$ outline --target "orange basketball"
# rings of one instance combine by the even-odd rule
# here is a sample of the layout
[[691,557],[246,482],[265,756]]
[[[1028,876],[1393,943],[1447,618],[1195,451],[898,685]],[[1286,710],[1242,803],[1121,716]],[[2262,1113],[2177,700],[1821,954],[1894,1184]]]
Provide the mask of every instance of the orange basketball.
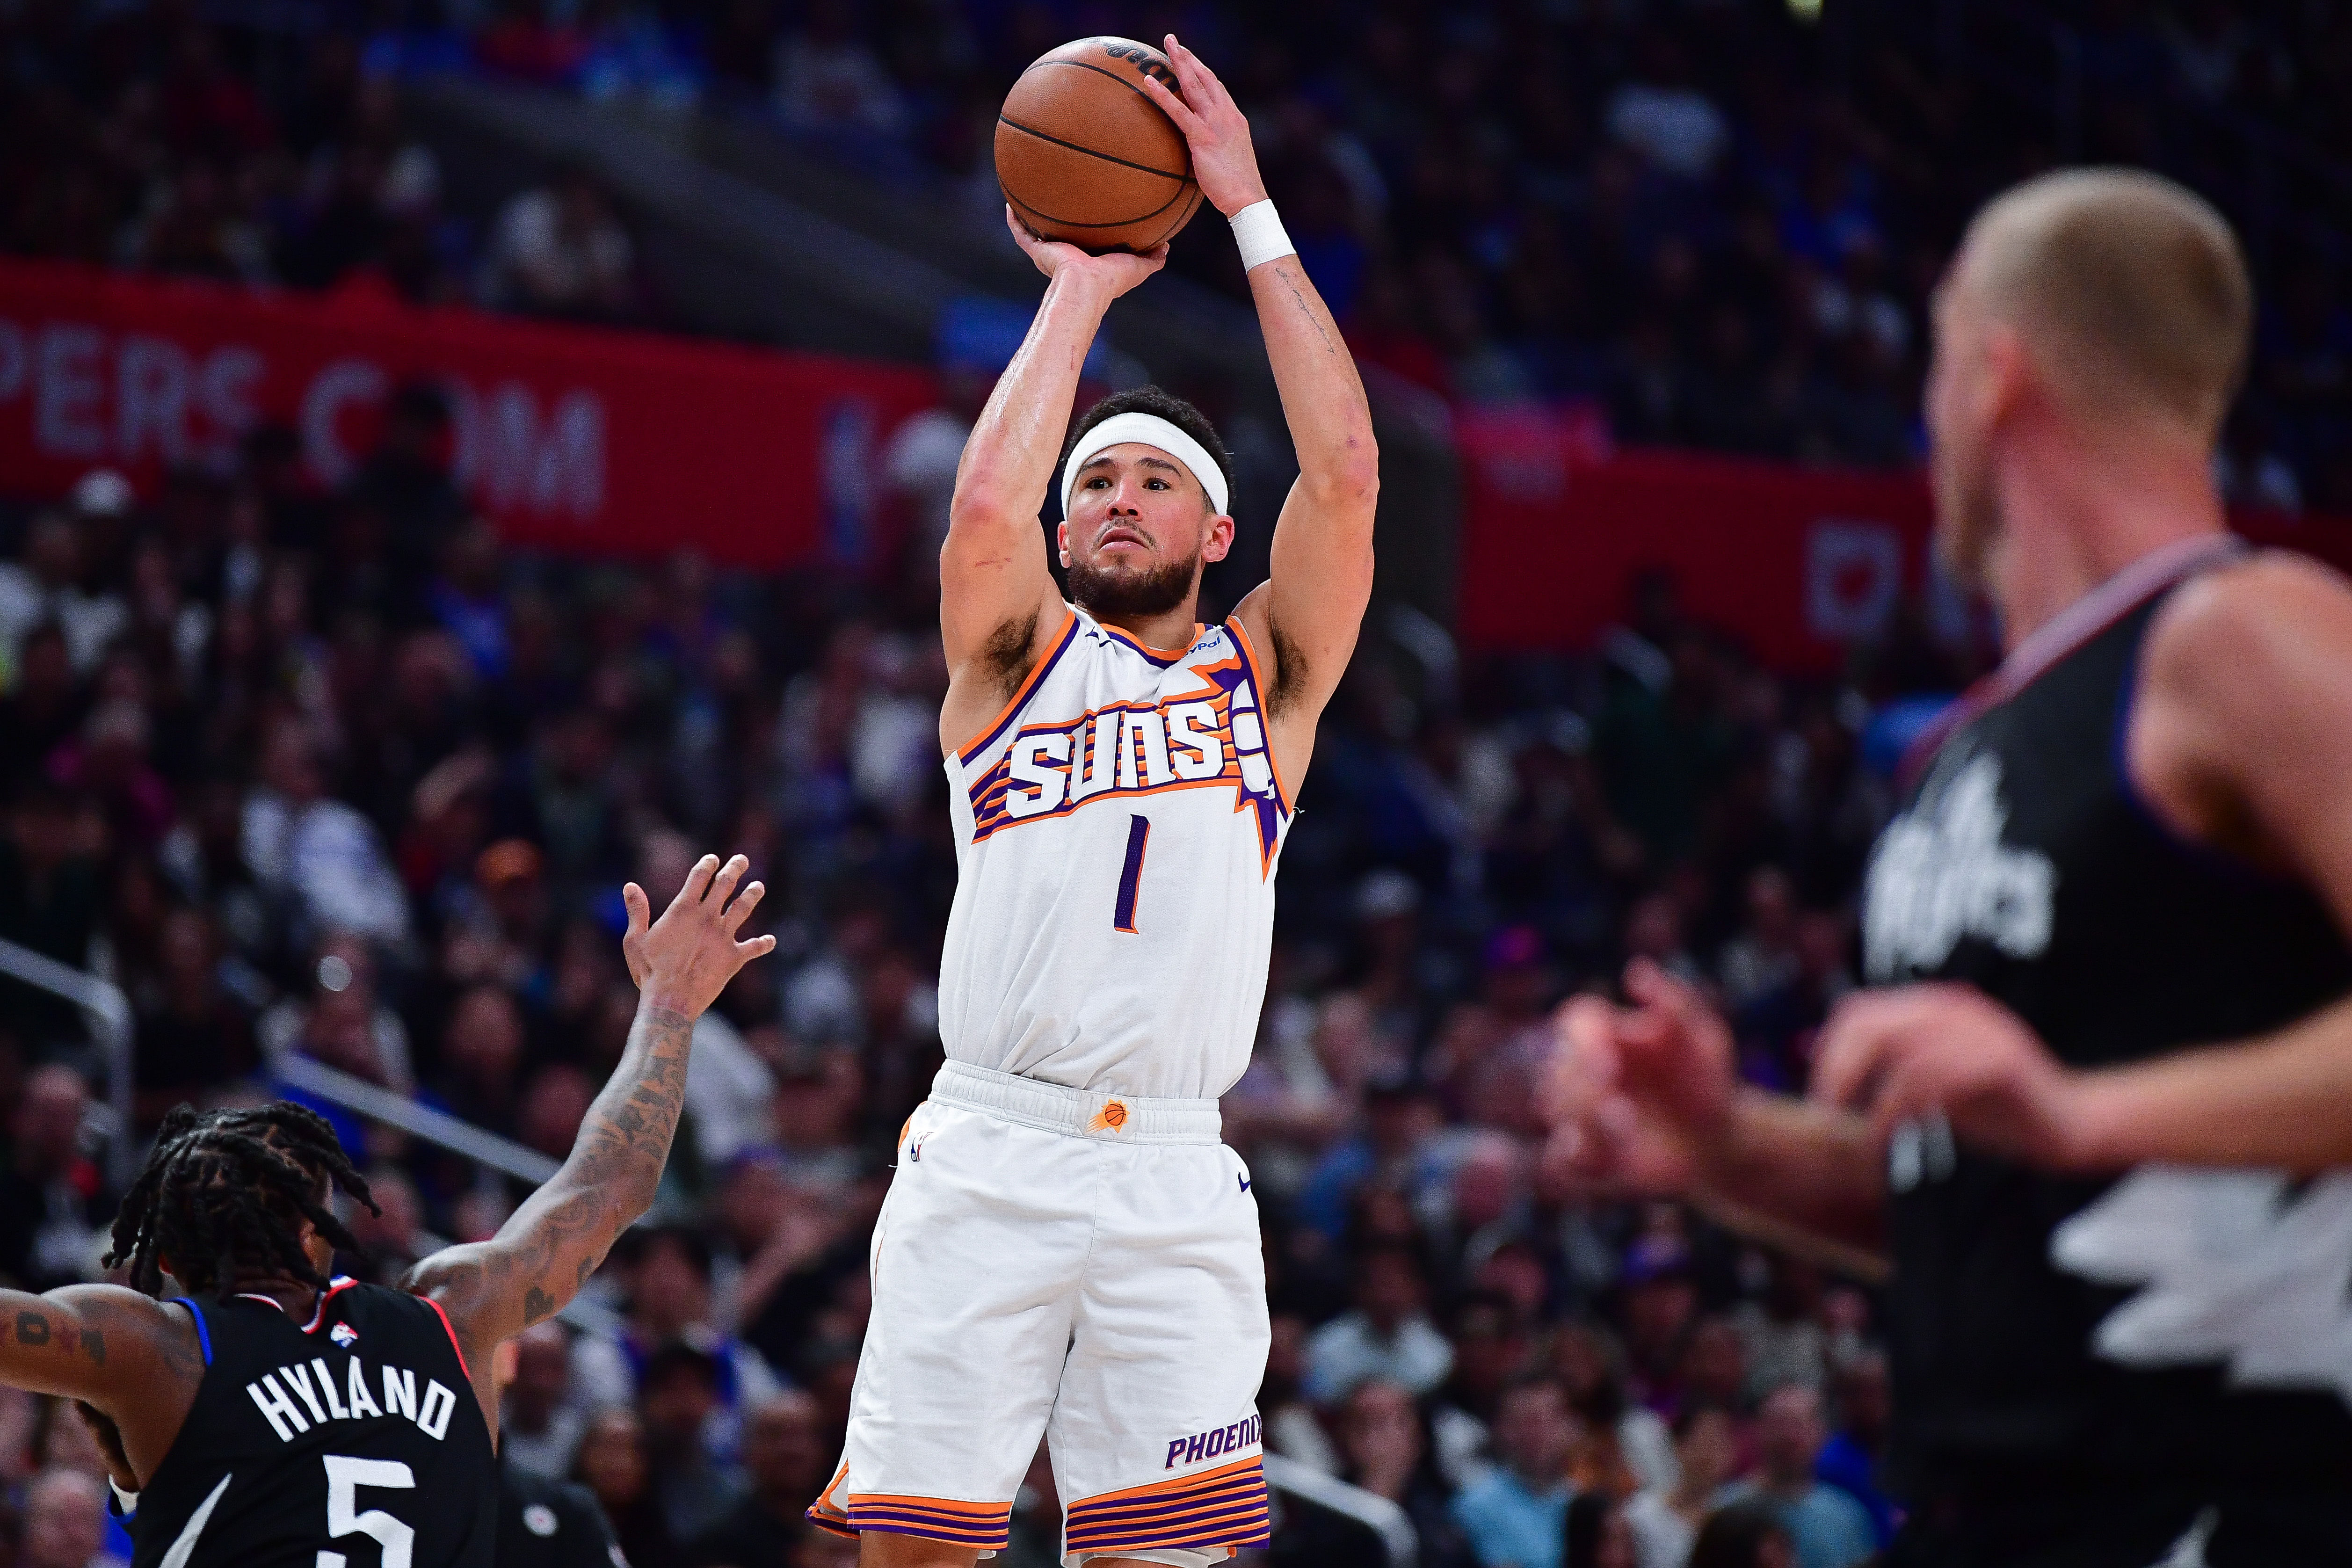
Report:
[[1012,87],[1000,113],[993,148],[1000,186],[1018,218],[1035,234],[1094,251],[1152,249],[1181,229],[1201,205],[1183,134],[1143,89],[1142,78],[1153,76],[1173,90],[1178,79],[1163,53],[1131,39],[1098,36],[1066,44],[1036,59]]

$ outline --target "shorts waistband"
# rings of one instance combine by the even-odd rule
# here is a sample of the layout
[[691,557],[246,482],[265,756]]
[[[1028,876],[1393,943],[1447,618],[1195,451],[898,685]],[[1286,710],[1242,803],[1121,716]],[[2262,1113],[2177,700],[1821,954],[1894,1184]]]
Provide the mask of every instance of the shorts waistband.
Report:
[[956,1062],[947,1062],[937,1074],[929,1096],[934,1100],[991,1114],[1013,1122],[1076,1137],[1146,1144],[1214,1144],[1222,1142],[1222,1118],[1214,1100],[1144,1097],[1103,1090],[1082,1090]]

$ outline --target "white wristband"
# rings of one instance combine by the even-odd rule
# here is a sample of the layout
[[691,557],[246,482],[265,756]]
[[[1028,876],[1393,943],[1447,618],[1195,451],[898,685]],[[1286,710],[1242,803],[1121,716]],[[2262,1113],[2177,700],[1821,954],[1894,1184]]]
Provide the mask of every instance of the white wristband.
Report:
[[1243,209],[1229,218],[1245,273],[1259,265],[1296,252],[1296,247],[1290,242],[1271,199],[1264,199]]

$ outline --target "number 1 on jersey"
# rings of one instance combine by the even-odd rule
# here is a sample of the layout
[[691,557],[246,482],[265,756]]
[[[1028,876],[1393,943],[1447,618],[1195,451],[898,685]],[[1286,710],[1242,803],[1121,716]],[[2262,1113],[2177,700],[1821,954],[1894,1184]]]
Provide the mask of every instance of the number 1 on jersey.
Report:
[[1137,814],[1130,816],[1130,826],[1114,912],[1115,931],[1130,934],[1137,933],[1136,914],[1140,879],[1150,826],[1149,818]]

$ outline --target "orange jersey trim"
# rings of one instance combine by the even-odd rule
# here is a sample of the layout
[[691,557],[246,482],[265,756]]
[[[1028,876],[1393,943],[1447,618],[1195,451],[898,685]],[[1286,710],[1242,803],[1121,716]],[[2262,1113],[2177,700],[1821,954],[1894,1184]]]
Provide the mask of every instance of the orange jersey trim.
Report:
[[1262,1468],[1262,1458],[1255,1454],[1238,1461],[1171,1479],[1089,1497],[1071,1505],[1073,1510],[1093,1507],[1104,1503],[1137,1498],[1195,1490]]
[[1076,613],[1066,606],[1066,615],[1047,654],[1042,657],[1008,701],[984,728],[956,750],[959,762],[968,763],[971,756],[994,739],[1066,650],[1074,634],[1076,623]]
[[1107,634],[1156,660],[1171,664],[1181,661],[1205,629],[1204,624],[1196,622],[1185,647],[1173,650],[1156,648],[1123,629],[1107,623],[1097,622]]

